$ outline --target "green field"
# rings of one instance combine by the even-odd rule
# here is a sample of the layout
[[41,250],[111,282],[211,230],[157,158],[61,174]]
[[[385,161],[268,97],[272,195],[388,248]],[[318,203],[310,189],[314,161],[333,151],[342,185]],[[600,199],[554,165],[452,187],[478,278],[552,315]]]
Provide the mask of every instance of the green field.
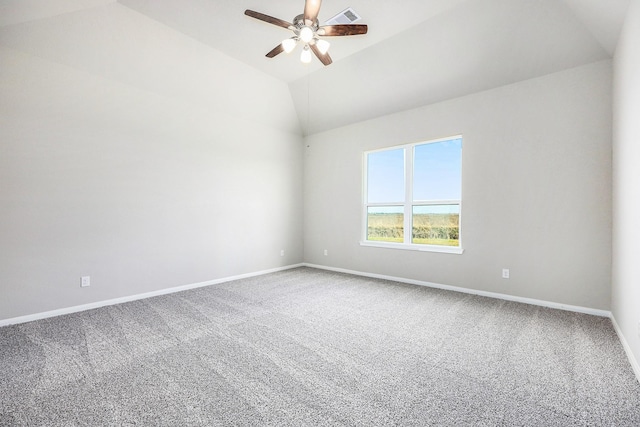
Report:
[[[417,244],[451,246],[459,246],[459,214],[417,214],[413,216],[412,239],[412,243]],[[367,240],[399,243],[403,242],[404,229],[403,224],[403,214],[395,213],[370,213],[368,219]]]

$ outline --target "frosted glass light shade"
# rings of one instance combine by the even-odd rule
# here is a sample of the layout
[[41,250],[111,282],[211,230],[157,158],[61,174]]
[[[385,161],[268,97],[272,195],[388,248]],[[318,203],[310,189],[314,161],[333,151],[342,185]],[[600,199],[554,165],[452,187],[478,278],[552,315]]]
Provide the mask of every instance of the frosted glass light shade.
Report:
[[327,53],[329,49],[330,45],[330,43],[325,40],[319,39],[317,40],[316,41],[316,45],[318,49],[323,55]]
[[290,38],[282,41],[282,46],[285,52],[288,53],[292,52],[295,48],[297,43],[295,39]]
[[302,63],[308,64],[311,62],[312,58],[311,52],[308,46],[309,45],[305,45],[300,58]]
[[304,26],[300,31],[299,36],[301,40],[305,43],[309,43],[313,38],[314,34],[313,30],[309,27]]

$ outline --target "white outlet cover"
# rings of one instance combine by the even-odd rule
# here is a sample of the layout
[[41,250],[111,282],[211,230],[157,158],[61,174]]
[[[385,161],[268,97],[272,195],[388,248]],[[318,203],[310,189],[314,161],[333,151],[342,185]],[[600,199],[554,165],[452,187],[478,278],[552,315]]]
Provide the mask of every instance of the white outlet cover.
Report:
[[81,287],[89,287],[90,285],[90,276],[82,276],[81,279]]

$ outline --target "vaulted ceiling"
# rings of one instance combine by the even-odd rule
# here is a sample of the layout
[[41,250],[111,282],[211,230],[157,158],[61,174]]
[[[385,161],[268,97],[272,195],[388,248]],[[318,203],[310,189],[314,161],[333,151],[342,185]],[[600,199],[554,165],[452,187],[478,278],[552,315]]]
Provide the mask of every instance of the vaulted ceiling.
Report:
[[[290,21],[303,10],[305,0],[118,0],[0,0],[0,44],[96,73],[141,73],[128,83],[144,85],[144,69],[172,66],[155,57],[158,53],[130,50],[121,53],[115,40],[145,38],[144,30],[131,32],[132,23],[144,19],[160,24],[166,37],[145,41],[170,44],[172,37],[188,37],[271,78],[274,86],[288,87],[296,116],[292,119],[305,135],[547,74],[612,57],[630,0],[403,0],[392,2],[364,0],[323,0],[319,18],[321,23],[348,7],[354,8],[363,18],[361,22],[369,25],[369,34],[362,36],[332,38],[330,52],[335,63],[325,68],[316,59],[309,65],[302,64],[297,53],[269,59],[263,55],[289,35],[287,30],[244,16],[244,9],[250,9]],[[191,78],[180,63],[174,66],[184,71],[178,75],[167,73],[164,78]],[[91,18],[110,13],[108,21]],[[252,78],[252,72],[231,78]],[[68,28],[69,37],[61,34],[60,28]],[[222,72],[211,79],[230,77]],[[269,104],[269,99],[255,99],[260,103]],[[128,11],[114,13],[114,8]],[[144,60],[146,67],[138,66]]]

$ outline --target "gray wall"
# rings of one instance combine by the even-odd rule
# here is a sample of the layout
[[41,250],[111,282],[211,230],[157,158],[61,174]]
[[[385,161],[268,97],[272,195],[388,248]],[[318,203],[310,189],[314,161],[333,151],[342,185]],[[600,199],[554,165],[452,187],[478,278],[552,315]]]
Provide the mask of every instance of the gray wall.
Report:
[[[305,207],[305,261],[313,264],[425,281],[597,309],[610,309],[611,232],[611,61],[604,61],[449,101],[313,135],[306,138],[304,199]],[[462,224],[464,254],[459,255],[396,250],[360,246],[361,226],[362,152],[368,150],[448,136],[463,133],[463,201]],[[501,279],[501,268],[511,268],[511,280]]]
[[[302,142],[287,86],[185,37],[114,4],[102,10],[66,15],[0,30],[0,297],[0,320],[295,264],[302,261]],[[114,32],[109,20],[124,14],[129,28]],[[91,275],[91,287],[80,288],[80,277]]]
[[614,60],[614,100],[613,185],[614,193],[613,214],[614,218],[613,237],[613,261],[612,312],[636,360],[636,369],[640,369],[637,363],[640,359],[640,265],[638,258],[640,251],[640,75],[640,2],[632,1]]
[[[313,263],[602,309],[610,308],[611,228],[611,63],[606,61],[307,137],[303,147],[288,86],[114,2],[98,7],[0,27],[0,320],[304,262]],[[398,251],[360,246],[362,151],[460,133],[464,134],[463,225],[465,254],[461,255]],[[633,204],[632,169],[632,118],[638,108],[621,95],[637,87],[630,45],[638,40],[628,24],[617,68],[620,158],[616,187],[624,203]],[[637,278],[627,250],[639,240],[626,237],[637,205],[619,207],[618,264],[613,304],[629,335],[634,323],[631,283]],[[91,275],[92,287],[80,289],[82,275]],[[500,268],[511,268],[511,280],[500,279]]]

